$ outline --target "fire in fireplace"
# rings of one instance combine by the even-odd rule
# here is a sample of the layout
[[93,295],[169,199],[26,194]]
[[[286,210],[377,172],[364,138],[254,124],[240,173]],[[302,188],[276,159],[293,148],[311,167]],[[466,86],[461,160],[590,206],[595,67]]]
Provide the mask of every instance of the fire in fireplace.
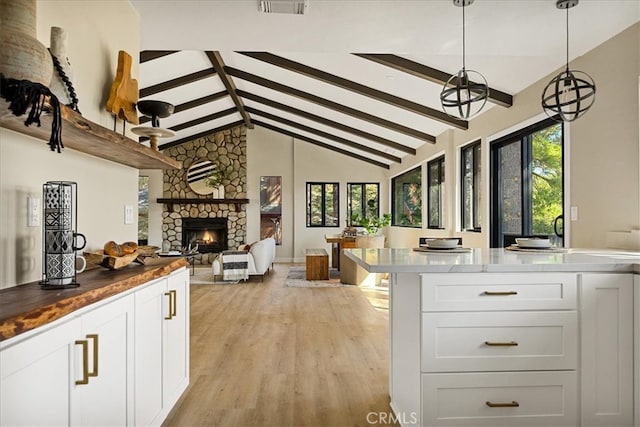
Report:
[[182,247],[188,248],[192,248],[198,245],[198,252],[203,253],[220,252],[228,249],[227,232],[227,219],[223,218],[182,218]]

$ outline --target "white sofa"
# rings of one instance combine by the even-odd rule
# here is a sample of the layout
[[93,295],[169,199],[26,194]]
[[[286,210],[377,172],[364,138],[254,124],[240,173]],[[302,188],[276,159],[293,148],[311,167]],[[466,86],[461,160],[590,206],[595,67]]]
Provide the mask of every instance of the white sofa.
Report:
[[[269,272],[275,260],[276,250],[275,240],[272,238],[267,238],[248,245],[241,245],[237,250],[247,250],[248,273],[250,276],[255,275],[263,276]],[[220,275],[223,273],[219,256],[213,261],[212,266],[214,275]]]

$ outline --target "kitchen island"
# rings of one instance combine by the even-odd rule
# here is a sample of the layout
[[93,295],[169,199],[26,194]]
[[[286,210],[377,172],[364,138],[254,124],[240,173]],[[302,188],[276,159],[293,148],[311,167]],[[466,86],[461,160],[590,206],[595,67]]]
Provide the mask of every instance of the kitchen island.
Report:
[[417,252],[411,249],[350,249],[345,254],[371,273],[390,273],[389,294],[389,369],[391,405],[401,425],[446,426],[506,426],[519,425],[588,426],[638,425],[638,398],[640,394],[637,362],[634,370],[634,349],[638,355],[638,321],[634,324],[634,309],[640,308],[640,292],[634,292],[634,284],[640,284],[640,253],[587,250],[562,250],[533,253],[494,249],[473,249],[464,253]]

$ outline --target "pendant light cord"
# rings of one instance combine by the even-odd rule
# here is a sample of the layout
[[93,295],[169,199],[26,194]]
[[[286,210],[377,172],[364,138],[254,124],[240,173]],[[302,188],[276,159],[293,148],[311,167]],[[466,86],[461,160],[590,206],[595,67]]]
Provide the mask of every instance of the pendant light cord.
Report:
[[569,7],[567,7],[566,10],[566,70],[568,73],[569,69]]
[[463,65],[462,69],[465,70],[466,68],[466,59],[465,39],[466,41],[465,32],[465,6],[466,0],[463,0],[462,3],[463,24],[462,32],[463,32],[463,49],[462,55],[463,61]]

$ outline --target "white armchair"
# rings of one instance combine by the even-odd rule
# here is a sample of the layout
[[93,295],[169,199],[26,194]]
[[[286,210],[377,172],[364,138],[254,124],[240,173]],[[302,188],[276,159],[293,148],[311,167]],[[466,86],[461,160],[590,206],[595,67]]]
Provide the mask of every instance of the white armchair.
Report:
[[[248,275],[259,275],[263,277],[269,272],[275,260],[276,250],[275,240],[272,238],[267,238],[248,245],[242,245],[237,249],[242,250],[248,250],[247,262],[248,264]],[[213,262],[212,265],[214,275],[218,275],[223,274],[221,262],[218,256]]]

